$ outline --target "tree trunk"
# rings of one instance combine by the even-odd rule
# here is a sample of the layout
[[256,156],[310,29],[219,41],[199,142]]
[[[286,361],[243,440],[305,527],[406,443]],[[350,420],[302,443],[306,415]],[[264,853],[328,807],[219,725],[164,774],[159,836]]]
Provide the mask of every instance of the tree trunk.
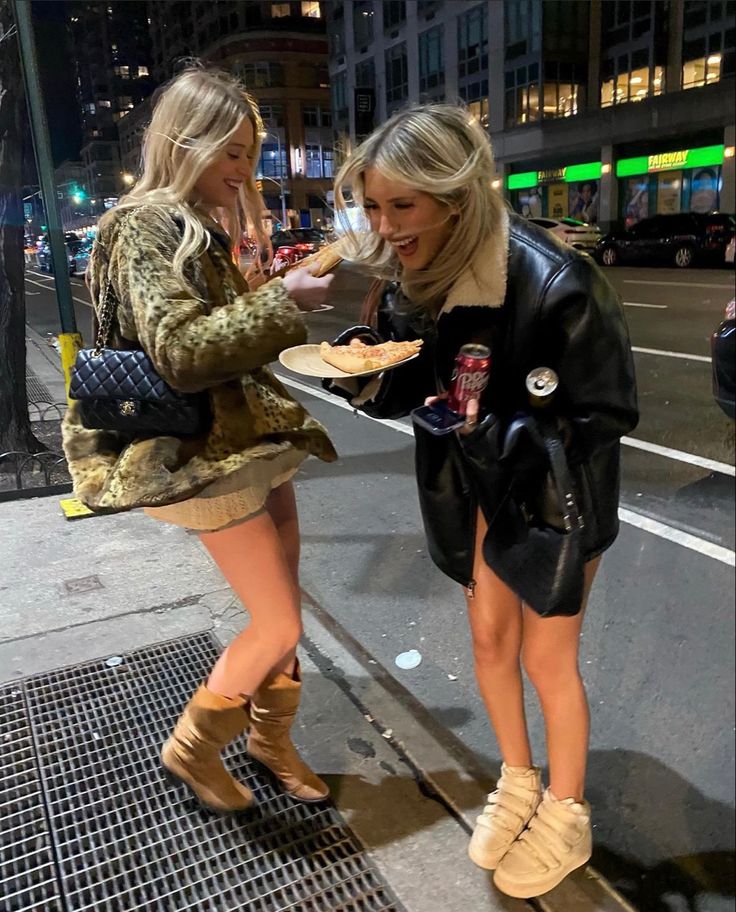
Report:
[[[18,42],[9,0],[0,0],[0,455],[8,451],[39,452],[45,448],[34,436],[29,419],[26,380],[25,303],[24,282],[24,225],[21,193],[23,88]],[[6,460],[0,460],[0,473],[14,467]]]

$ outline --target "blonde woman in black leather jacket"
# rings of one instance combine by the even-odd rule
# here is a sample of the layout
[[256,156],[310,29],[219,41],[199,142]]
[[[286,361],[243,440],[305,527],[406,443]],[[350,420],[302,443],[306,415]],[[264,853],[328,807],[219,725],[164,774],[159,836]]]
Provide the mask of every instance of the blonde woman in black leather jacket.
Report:
[[[515,897],[531,897],[548,891],[591,857],[592,829],[584,791],[590,716],[577,659],[586,599],[602,553],[618,533],[619,439],[634,427],[638,417],[631,350],[620,301],[593,262],[508,211],[490,183],[494,171],[491,147],[483,130],[462,108],[431,104],[398,113],[357,148],[338,174],[335,192],[339,214],[349,187],[355,204],[363,208],[370,230],[345,239],[347,257],[370,267],[379,280],[370,298],[365,325],[345,331],[340,343],[356,335],[377,339],[425,339],[420,357],[369,382],[326,385],[375,417],[397,417],[446,394],[457,352],[464,343],[481,343],[491,348],[491,379],[466,431],[438,437],[415,425],[418,492],[431,555],[439,568],[465,588],[478,685],[496,735],[503,760],[502,774],[478,822],[469,847],[471,860],[495,873],[496,887]],[[524,710],[521,661],[539,697],[546,727],[550,781],[543,791],[541,769],[533,764]],[[560,383],[551,406],[542,413],[531,409],[525,381],[530,371],[543,366],[554,370]],[[556,522],[575,508],[582,518],[571,538]],[[561,500],[549,480],[564,478],[569,493]],[[541,542],[545,567],[530,549],[530,541]]]

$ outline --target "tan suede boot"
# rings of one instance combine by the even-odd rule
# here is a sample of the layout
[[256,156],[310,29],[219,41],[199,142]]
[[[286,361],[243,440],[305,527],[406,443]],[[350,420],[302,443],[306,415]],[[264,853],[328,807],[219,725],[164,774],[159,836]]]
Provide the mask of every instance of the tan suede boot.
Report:
[[498,889],[509,896],[526,899],[541,895],[556,887],[566,876],[589,860],[592,853],[592,835],[590,807],[587,802],[577,802],[571,798],[559,800],[547,789],[537,810],[528,827],[505,855],[494,875],[494,883]]
[[162,763],[169,773],[188,787],[203,805],[217,812],[232,812],[246,810],[253,802],[253,795],[247,787],[237,781],[224,767],[220,754],[221,750],[249,726],[248,703],[246,699],[231,699],[218,694],[201,685],[195,693],[176,724],[174,731],[161,750]]
[[300,703],[301,685],[300,667],[297,661],[293,675],[280,674],[264,682],[255,693],[250,704],[250,719],[251,725],[247,746],[248,753],[263,764],[276,776],[286,793],[294,799],[304,802],[317,802],[325,799],[329,793],[329,788],[300,758],[290,738],[290,730]]
[[472,862],[487,870],[494,870],[535,813],[542,798],[541,787],[541,770],[537,767],[510,767],[503,764],[501,776],[498,781],[496,790],[488,795],[488,803],[477,820],[468,851]]

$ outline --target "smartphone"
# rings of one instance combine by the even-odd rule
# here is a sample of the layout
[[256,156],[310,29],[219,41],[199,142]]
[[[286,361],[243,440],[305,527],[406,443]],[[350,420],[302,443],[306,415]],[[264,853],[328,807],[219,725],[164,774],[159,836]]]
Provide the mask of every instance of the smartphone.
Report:
[[423,406],[413,410],[410,415],[416,423],[436,436],[446,435],[464,426],[466,420],[464,416],[460,416],[450,410],[444,400],[440,400],[429,406]]

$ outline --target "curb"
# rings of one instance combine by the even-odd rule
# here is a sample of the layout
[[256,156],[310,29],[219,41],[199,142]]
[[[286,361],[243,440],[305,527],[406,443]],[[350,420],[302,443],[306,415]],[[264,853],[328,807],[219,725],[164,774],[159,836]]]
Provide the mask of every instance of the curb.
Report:
[[[332,663],[332,668],[319,667],[322,673],[340,679],[341,685],[369,720],[408,762],[421,786],[444,805],[448,813],[469,836],[474,826],[476,816],[482,811],[485,795],[494,783],[487,770],[482,769],[462,742],[435,721],[425,707],[356,641],[346,629],[303,589],[305,639]],[[639,912],[599,873],[589,865],[570,876],[555,890],[529,901],[529,907],[544,912]]]

